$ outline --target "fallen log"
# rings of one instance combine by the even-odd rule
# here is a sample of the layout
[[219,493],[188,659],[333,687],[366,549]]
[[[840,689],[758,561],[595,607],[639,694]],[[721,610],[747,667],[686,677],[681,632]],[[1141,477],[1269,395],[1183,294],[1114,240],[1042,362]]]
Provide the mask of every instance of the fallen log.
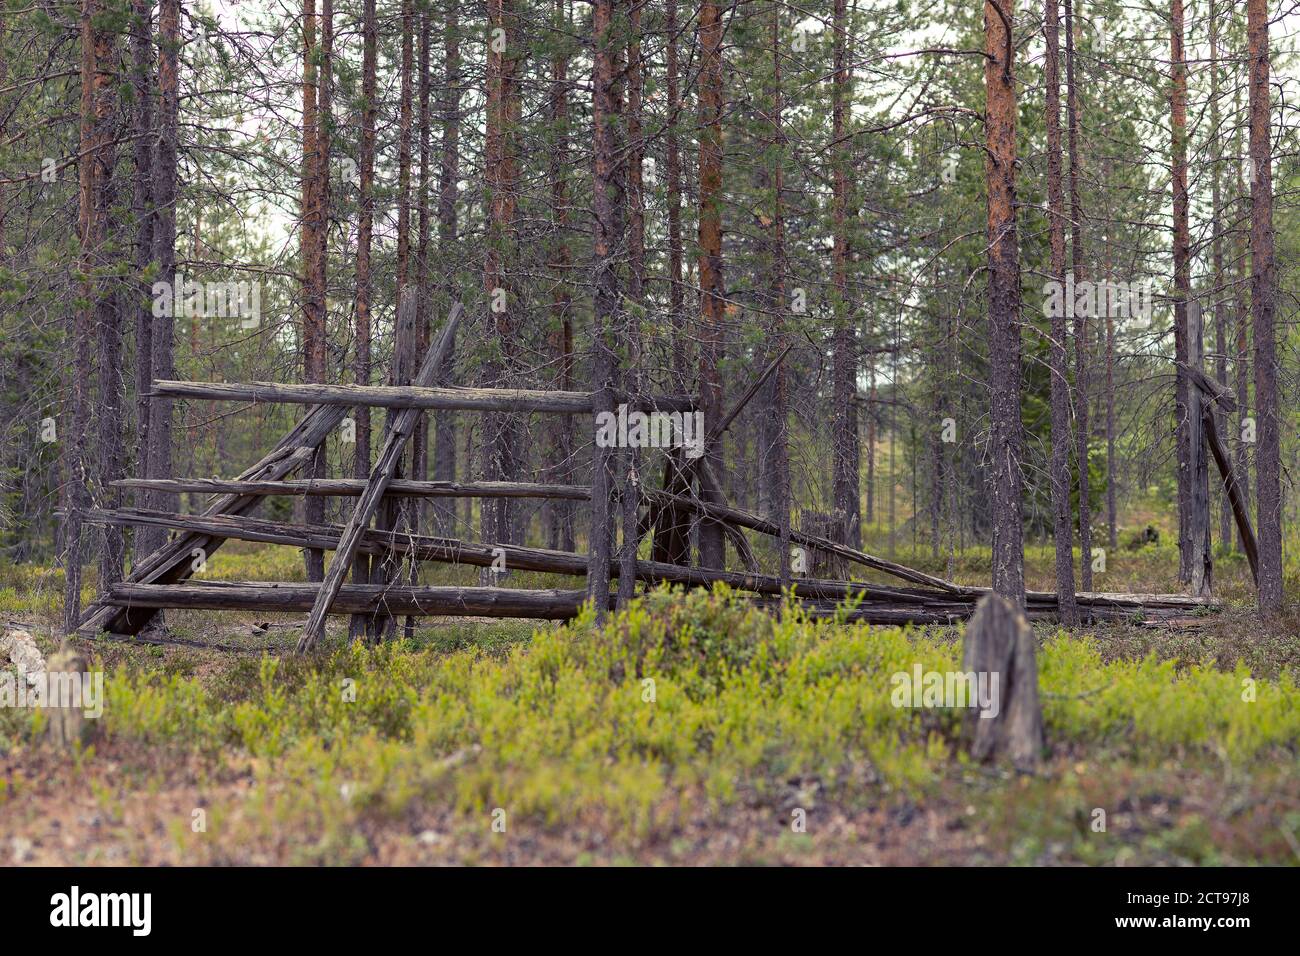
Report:
[[[491,567],[501,553],[508,569],[585,576],[588,571],[588,555],[525,546],[476,544],[455,539],[367,529],[359,538],[358,550],[371,555],[393,553],[416,560]],[[88,511],[85,519],[88,523],[133,526],[153,526],[208,533],[229,539],[335,551],[342,531],[338,526],[295,524],[248,516],[186,515],[138,509],[124,509]],[[779,578],[760,574],[692,568],[669,563],[639,560],[636,566],[638,580],[648,583],[671,583],[703,588],[722,582],[736,589],[774,595],[782,593]],[[794,582],[798,596],[835,599],[858,595],[871,599],[922,603],[927,596],[861,583],[804,579]],[[618,577],[618,561],[611,561],[611,575]]]
[[[791,542],[826,551],[861,565],[916,584],[920,584],[953,594],[969,593],[970,589],[886,560],[822,537],[791,530],[789,534]],[[704,502],[660,491],[649,491],[644,494],[647,499],[697,513],[718,521],[726,522],[779,538],[782,532],[777,525],[751,513],[729,506]]]
[[[470,411],[525,412],[572,414],[595,413],[594,393],[573,391],[400,385],[368,386],[341,384],[287,384],[263,382],[241,383],[213,383],[158,379],[154,384],[151,396],[241,402],[410,408],[445,411],[465,410]],[[688,396],[658,396],[635,399],[616,395],[616,401],[634,405],[639,411],[684,412],[695,410],[696,401]]]
[[[327,610],[334,615],[366,614],[432,616],[475,616],[547,619],[561,620],[575,617],[586,599],[586,590],[526,590],[486,587],[400,586],[343,584]],[[321,590],[318,585],[251,582],[187,582],[183,584],[153,585],[122,583],[109,588],[109,602],[127,608],[175,608],[285,612],[311,611]]]
[[[218,494],[358,497],[364,489],[366,482],[360,479],[321,479],[274,481],[229,480],[197,478],[151,479],[128,478],[112,481],[111,486],[126,489],[146,489],[176,492]],[[590,501],[591,494],[588,486],[518,482],[481,481],[477,482],[429,481],[394,479],[389,484],[386,494],[395,497],[416,497],[539,498]]]
[[[868,583],[806,578],[792,581],[795,595],[821,615],[833,614],[841,601],[852,597],[873,610],[872,620],[882,623],[945,623],[966,618],[989,588],[972,588],[960,595],[931,589],[890,587]],[[490,567],[501,552],[509,569],[582,576],[588,572],[588,557],[582,554],[512,545],[477,544],[448,538],[367,530],[361,537],[357,549],[366,554],[396,554],[416,560]],[[334,551],[341,531],[338,526],[293,524],[252,516],[184,515],[138,509],[87,512],[86,521],[92,524],[151,525],[202,533],[222,538]],[[1104,593],[1079,593],[1076,599],[1092,621],[1113,621],[1184,616],[1189,612],[1218,606],[1183,595]],[[706,588],[721,582],[735,589],[772,597],[783,594],[779,577],[752,573],[686,567],[666,562],[639,560],[636,565],[637,580],[651,584],[667,583]],[[1027,593],[1027,616],[1032,620],[1051,620],[1058,614],[1056,593],[1031,591]],[[621,573],[617,561],[611,561],[611,576]],[[873,614],[890,608],[898,609],[896,614]]]
[[[399,586],[375,585],[343,585],[329,611],[336,615],[474,616],[500,618],[567,620],[576,616],[588,598],[585,590],[530,590],[484,587]],[[166,585],[122,583],[111,586],[104,600],[108,605],[137,610],[165,608],[297,613],[311,609],[319,592],[319,585],[251,582],[186,582]],[[836,618],[846,622],[886,625],[952,625],[970,617],[975,605],[959,602],[944,606],[895,606],[865,602],[855,608],[845,608],[837,602],[800,601],[804,613],[815,619]],[[749,600],[759,608],[775,612],[786,605],[782,599],[758,595]],[[1051,617],[1047,612],[1030,610],[1026,616],[1031,620]],[[610,608],[615,604],[611,593]]]

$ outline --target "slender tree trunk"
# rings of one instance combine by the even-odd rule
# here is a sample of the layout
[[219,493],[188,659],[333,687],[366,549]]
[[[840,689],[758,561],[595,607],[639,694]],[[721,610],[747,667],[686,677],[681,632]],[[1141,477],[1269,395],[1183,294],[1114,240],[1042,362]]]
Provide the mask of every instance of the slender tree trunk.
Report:
[[[1249,417],[1249,364],[1247,302],[1246,289],[1248,284],[1247,267],[1248,251],[1246,230],[1239,226],[1235,231],[1237,277],[1234,300],[1234,319],[1235,341],[1234,370],[1236,398],[1239,418]],[[1250,475],[1246,444],[1239,426],[1232,440],[1234,454],[1233,465],[1237,486],[1245,508],[1249,513]],[[1237,161],[1235,182],[1237,218],[1243,224],[1249,220],[1249,199],[1243,179],[1243,162]],[[1242,123],[1234,121],[1234,155],[1240,158],[1244,155],[1241,131]],[[1241,117],[1240,86],[1234,82],[1234,117]],[[1238,534],[1238,551],[1245,551],[1245,542]]]
[[1117,480],[1116,465],[1115,368],[1116,346],[1114,317],[1108,312],[1106,323],[1106,430],[1107,452],[1107,503],[1108,545],[1113,553],[1118,547]]
[[[159,106],[157,151],[153,163],[155,213],[153,239],[159,275],[162,281],[173,283],[176,276],[176,209],[178,185],[177,171],[179,107],[180,0],[161,0],[159,11],[159,63],[158,80]],[[150,401],[149,452],[149,478],[172,478],[172,437],[173,399],[162,397]],[[171,309],[159,309],[160,315],[153,316],[151,336],[152,380],[175,379],[174,345],[175,325]],[[162,511],[177,511],[176,496],[165,491],[150,494],[150,507]],[[173,289],[175,299],[182,290]]]
[[[549,167],[552,215],[550,268],[553,286],[548,346],[555,368],[554,386],[564,391],[572,388],[574,366],[570,236],[568,183],[569,167],[568,49],[558,40],[551,62],[549,117],[553,136]],[[559,430],[558,440],[548,448],[548,481],[567,484],[572,479],[572,457],[574,453],[573,421],[564,415],[554,426]],[[548,548],[575,551],[573,502],[553,500],[547,503]],[[555,0],[556,31],[562,36],[571,31],[567,0]]]
[[[152,36],[152,0],[133,0],[132,50],[133,132],[136,138],[132,145],[135,172],[132,211],[136,226],[134,305],[136,425],[136,467],[141,476],[149,478],[149,428],[152,367],[152,329],[153,321],[150,288],[144,277],[154,257],[153,240],[154,225],[153,148],[148,135],[153,131],[154,70]],[[165,540],[165,530],[160,528],[139,528],[133,534],[133,556],[137,559],[159,548]],[[148,507],[148,493],[137,494],[138,505]]]
[[[418,114],[419,160],[417,195],[417,207],[419,218],[416,255],[416,282],[419,289],[418,334],[420,356],[428,349],[431,333],[431,292],[429,268],[430,210],[430,97],[431,93],[430,72],[431,17],[427,10],[422,9],[419,16],[418,81],[419,110]],[[413,467],[411,477],[421,481],[428,479],[428,419],[422,415],[411,438]],[[418,533],[423,505],[413,508],[414,528]]]
[[[517,323],[515,290],[507,268],[513,264],[517,174],[514,139],[518,120],[518,65],[524,37],[510,0],[489,0],[488,8],[491,37],[488,48],[487,81],[488,92],[484,158],[488,225],[488,237],[484,271],[484,285],[492,320],[494,352],[487,363],[486,376],[497,384],[507,384],[514,375]],[[484,418],[484,475],[489,480],[511,477],[517,469],[519,423],[516,415],[496,412]],[[482,503],[482,533],[485,541],[517,544],[516,504],[507,498]]]
[[835,0],[833,18],[833,69],[832,104],[833,176],[832,189],[834,244],[832,270],[835,316],[832,365],[834,416],[832,442],[833,497],[835,509],[842,514],[846,543],[856,547],[860,546],[860,452],[858,432],[856,392],[857,370],[857,343],[847,286],[847,268],[850,255],[847,214],[849,199],[849,141],[845,131],[851,93],[847,38],[848,34],[847,0]]
[[1187,151],[1187,82],[1184,46],[1184,17],[1182,0],[1171,0],[1171,60],[1172,76],[1171,99],[1171,175],[1173,187],[1173,237],[1176,386],[1175,399],[1179,518],[1180,580],[1191,581],[1193,542],[1191,529],[1192,495],[1189,388],[1186,368],[1189,358],[1187,327],[1190,292],[1190,233],[1188,221]]
[[986,60],[986,172],[988,204],[989,337],[991,408],[991,485],[993,504],[992,582],[994,590],[1023,608],[1025,603],[1023,557],[1020,390],[1019,272],[1015,190],[1016,132],[1016,96],[1011,29],[1014,16],[1014,0],[985,0]]
[[665,136],[665,146],[669,273],[669,300],[672,334],[672,370],[682,378],[678,385],[685,391],[687,375],[685,316],[683,277],[684,262],[682,232],[682,173],[679,132],[682,103],[680,90],[677,36],[677,0],[666,0],[666,90],[668,102],[669,120]]
[[[614,0],[593,0],[594,63],[593,68],[593,262],[594,305],[592,390],[597,393],[595,412],[613,413],[616,368],[615,341],[619,326],[620,291],[616,257],[623,240],[622,180],[617,163],[620,120],[615,75],[617,52]],[[594,600],[597,621],[605,618],[610,577],[609,570],[614,534],[612,494],[617,482],[614,473],[616,462],[615,448],[596,446],[593,453],[591,522],[588,580],[588,596]]]
[[[5,43],[7,29],[5,11],[0,9],[0,88],[8,84],[8,67],[7,50]],[[7,240],[5,223],[8,211],[7,202],[7,186],[0,183],[0,259],[7,257]],[[6,136],[7,124],[4,118],[0,116],[0,140]]]
[[[1089,332],[1086,310],[1073,308],[1076,362],[1075,377],[1075,418],[1081,560],[1080,575],[1082,591],[1092,591],[1091,519],[1089,456],[1089,362]],[[1084,216],[1080,186],[1081,147],[1079,121],[1080,108],[1075,73],[1073,0],[1064,0],[1065,22],[1070,209],[1071,213],[1071,269],[1075,286],[1087,279],[1083,231]]]
[[[460,128],[461,85],[458,7],[453,0],[445,8],[446,22],[444,36],[444,86],[440,110],[443,126],[439,178],[439,249],[446,303],[459,297],[455,285],[453,268],[458,240],[457,190],[460,173]],[[434,479],[442,481],[456,480],[456,420],[454,412],[437,412],[435,417]],[[439,534],[446,536],[453,533],[455,525],[455,504],[437,502],[434,507]],[[444,364],[443,381],[449,380],[454,362],[454,344]]]
[[[1208,14],[1210,57],[1210,113],[1211,191],[1211,253],[1213,276],[1213,299],[1215,334],[1215,379],[1228,391],[1227,362],[1229,347],[1227,328],[1227,307],[1225,292],[1222,219],[1224,215],[1221,184],[1222,138],[1219,100],[1220,94],[1218,37],[1219,25],[1215,0],[1210,0]],[[1219,498],[1220,504],[1219,539],[1225,549],[1231,545],[1233,533],[1233,517],[1228,496],[1220,486]],[[1226,417],[1216,402],[1213,408],[1217,432],[1221,437],[1227,433]]]
[[[786,315],[786,277],[788,272],[783,195],[786,140],[783,116],[784,107],[781,69],[782,3],[773,1],[771,30],[772,82],[771,102],[774,155],[771,172],[773,203],[770,231],[773,267],[771,298],[774,332],[773,353],[784,348],[789,337]],[[772,500],[780,535],[780,575],[783,588],[791,582],[790,500],[791,496],[787,425],[789,404],[786,366],[784,362],[773,372],[771,413],[773,420],[770,455],[775,479]]]
[[1258,601],[1261,612],[1279,612],[1283,606],[1280,459],[1280,420],[1277,391],[1277,366],[1275,336],[1276,285],[1270,131],[1269,48],[1267,0],[1247,0],[1247,24],[1250,77],[1249,85],[1251,196],[1251,288],[1254,349],[1255,403],[1258,437],[1256,468],[1258,515],[1259,585]]
[[[700,6],[698,32],[701,61],[699,85],[699,277],[701,293],[701,314],[699,384],[700,403],[706,430],[721,418],[721,382],[719,370],[725,309],[725,292],[722,255],[722,126],[723,88],[722,47],[723,31],[720,7],[711,0],[706,0]],[[722,529],[717,523],[705,521],[699,528],[699,559],[702,567],[721,569],[725,567],[725,548]],[[721,441],[707,451],[703,460],[719,478],[723,475]],[[701,483],[701,497],[708,502],[717,496],[707,482]]]
[[413,96],[411,84],[411,74],[414,67],[413,36],[414,14],[414,0],[401,0],[402,37],[401,41],[398,152],[398,194],[397,279],[398,299],[409,280],[411,180],[413,113]]
[[[641,15],[645,0],[631,0],[628,10],[627,38],[627,148],[626,185],[628,262],[627,299],[630,307],[623,310],[624,330],[623,340],[627,355],[623,379],[625,392],[638,397],[643,392],[640,315],[644,302],[646,263],[643,173],[644,144],[642,122],[642,104],[644,80],[641,47]],[[639,455],[636,447],[627,447],[622,454],[622,461],[618,470],[622,524],[618,605],[623,608],[634,596],[636,588],[635,569],[639,539]]]
[[[75,311],[70,346],[72,358],[68,372],[70,435],[66,437],[64,471],[66,495],[64,542],[66,548],[64,625],[66,633],[74,631],[80,618],[83,547],[83,513],[91,507],[89,455],[88,447],[94,367],[91,344],[96,333],[104,335],[106,330],[98,327],[114,307],[111,292],[95,273],[103,264],[107,226],[106,195],[112,170],[110,121],[116,88],[113,82],[113,47],[111,35],[101,27],[102,8],[99,0],[82,0],[80,28],[81,48],[81,82],[79,154],[79,264],[82,298]],[[112,382],[112,371],[101,369],[103,384]]]
[[1051,280],[1056,284],[1060,308],[1050,309],[1051,339],[1049,354],[1051,418],[1051,456],[1049,469],[1053,518],[1056,578],[1062,625],[1076,625],[1079,618],[1074,589],[1072,515],[1070,496],[1070,422],[1066,309],[1063,304],[1066,279],[1065,205],[1062,177],[1062,152],[1060,118],[1060,73],[1058,0],[1045,0],[1046,80],[1047,178]]
[[[377,31],[376,0],[363,0],[362,123],[359,180],[359,216],[357,236],[354,381],[361,386],[371,384],[372,292],[371,262],[374,204],[374,168],[376,145],[377,94]],[[369,406],[358,406],[354,411],[356,418],[353,476],[362,480],[368,479],[371,466],[371,412]],[[353,562],[353,582],[359,584],[370,583],[370,556],[358,554]],[[366,625],[364,615],[353,615],[350,624],[350,639],[365,637]]]
[[[317,42],[318,17],[314,0],[304,0],[303,13],[304,64],[303,69],[303,163],[301,244],[303,265],[303,340],[304,381],[325,382],[325,233],[327,225],[325,214],[325,191],[328,175],[325,117],[321,102],[325,97],[327,65],[323,49]],[[323,551],[310,549],[304,552],[307,581],[321,581],[324,575]],[[304,502],[304,519],[309,523],[324,523],[324,504],[323,500]],[[323,450],[314,457],[310,470],[313,477],[323,477]]]
[[[416,255],[417,323],[416,334],[418,355],[422,358],[430,344],[431,289],[428,257],[430,232],[430,62],[431,20],[429,10],[423,5],[419,12],[418,81],[418,119],[419,161],[417,195],[417,207],[419,218]],[[411,439],[411,477],[417,480],[428,480],[428,415],[420,414]],[[416,534],[421,533],[426,505],[420,501],[408,502],[411,531]],[[410,585],[415,586],[419,583],[420,562],[412,560],[409,566]],[[415,617],[409,614],[405,619],[404,634],[407,639],[413,639],[415,634]]]

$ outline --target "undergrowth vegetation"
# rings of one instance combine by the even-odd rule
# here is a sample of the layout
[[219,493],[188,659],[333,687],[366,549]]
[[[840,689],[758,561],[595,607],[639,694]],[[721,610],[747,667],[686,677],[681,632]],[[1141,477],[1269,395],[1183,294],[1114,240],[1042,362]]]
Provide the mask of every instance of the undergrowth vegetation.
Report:
[[[976,859],[1119,861],[1294,859],[1287,838],[1300,823],[1296,746],[1300,736],[1300,689],[1287,665],[1264,679],[1246,666],[1148,655],[1137,659],[1108,659],[1097,638],[1046,632],[1038,659],[1045,723],[1053,757],[1033,780],[969,763],[962,750],[959,710],[894,707],[890,677],[897,672],[960,670],[960,629],[872,627],[806,619],[794,608],[769,616],[721,588],[714,592],[653,592],[597,630],[586,615],[563,627],[538,627],[527,641],[497,627],[495,641],[420,640],[375,647],[338,642],[307,659],[270,655],[102,654],[107,698],[97,740],[79,760],[93,778],[99,752],[150,766],[162,786],[170,764],[198,777],[197,791],[212,791],[208,830],[193,833],[186,818],[170,821],[172,849],[181,861],[243,860],[241,847],[280,845],[288,862],[357,862],[374,852],[376,833],[406,831],[433,811],[455,828],[485,833],[498,812],[512,833],[595,826],[614,847],[645,849],[677,840],[689,820],[710,819],[723,828],[734,813],[760,808],[774,839],[789,840],[789,806],[828,809],[851,816],[922,805],[954,808],[959,827],[982,828]],[[0,713],[0,746],[12,756],[33,747],[42,716],[11,709]],[[1201,789],[1207,804],[1145,821],[1132,793],[1184,802]],[[1109,806],[1114,822],[1110,838],[1078,823],[1096,808]],[[1212,824],[1216,803],[1245,798],[1233,824]],[[221,788],[233,773],[248,783],[235,797]],[[20,800],[21,781],[8,786],[6,801]],[[1113,831],[1137,826],[1136,842]]]

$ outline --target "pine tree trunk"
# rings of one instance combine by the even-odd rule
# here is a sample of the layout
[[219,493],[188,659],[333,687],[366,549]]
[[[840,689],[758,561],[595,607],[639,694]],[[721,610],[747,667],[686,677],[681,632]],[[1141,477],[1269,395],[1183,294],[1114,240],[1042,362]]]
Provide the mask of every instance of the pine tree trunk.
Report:
[[[569,167],[568,50],[558,44],[551,62],[550,119],[553,135],[550,164],[552,225],[551,246],[551,268],[553,287],[548,347],[555,367],[555,388],[569,391],[573,386],[573,332],[569,206],[568,183]],[[560,434],[548,452],[548,481],[565,484],[572,480],[572,456],[574,452],[573,421],[564,415],[554,423]],[[548,548],[575,551],[574,507],[571,501],[552,500],[547,503]],[[557,30],[566,34],[570,27],[567,0],[555,0]]]
[[[489,382],[499,385],[512,384],[518,321],[516,295],[507,267],[513,264],[517,173],[514,139],[518,120],[517,67],[523,40],[516,14],[509,0],[490,0],[488,7],[490,32],[487,69],[487,120],[484,155],[488,223],[484,273],[484,284],[492,325],[494,350],[484,370]],[[492,413],[484,418],[484,477],[491,481],[512,477],[518,469],[519,423],[516,414]],[[499,499],[481,504],[481,532],[486,542],[517,543],[516,506],[511,499]]]
[[[1075,375],[1075,416],[1081,562],[1080,577],[1082,591],[1092,591],[1091,517],[1089,458],[1089,362],[1089,331],[1086,310],[1073,309],[1076,362]],[[1080,108],[1075,73],[1075,31],[1072,0],[1064,0],[1065,22],[1069,173],[1071,224],[1071,268],[1075,286],[1087,279],[1083,229],[1084,214],[1080,188],[1081,145],[1080,140]]]
[[[322,103],[326,95],[328,65],[316,36],[318,21],[315,0],[304,0],[303,13],[304,66],[303,71],[303,163],[301,244],[303,265],[303,343],[304,381],[322,384],[325,380],[325,192],[328,176],[325,119]],[[323,551],[309,549],[304,552],[307,581],[321,581],[324,575]],[[324,500],[304,502],[304,518],[309,523],[324,523]],[[314,477],[324,477],[323,446],[311,463],[310,474]],[[331,0],[321,0],[327,6]]]
[[[134,310],[136,416],[136,470],[143,477],[149,477],[149,456],[150,398],[153,358],[152,338],[153,322],[150,287],[144,280],[145,273],[154,258],[153,237],[154,230],[153,149],[149,139],[154,127],[153,104],[152,0],[133,0],[132,55],[133,64],[132,81],[133,96],[132,129],[136,138],[132,145],[135,176],[131,211],[136,224],[135,273],[134,294],[139,298]],[[159,548],[165,540],[165,530],[160,528],[140,528],[133,533],[133,554],[137,559]],[[139,493],[136,502],[141,507],[149,507],[149,493]]]
[[[1235,351],[1234,360],[1235,395],[1238,409],[1239,422],[1250,414],[1249,396],[1250,360],[1248,345],[1248,315],[1247,292],[1249,277],[1247,272],[1248,252],[1247,230],[1238,227],[1235,231],[1235,257],[1237,264],[1237,276],[1234,306]],[[1245,509],[1249,512],[1250,490],[1250,472],[1246,444],[1239,426],[1232,440],[1234,454],[1233,464],[1237,487]],[[1249,222],[1249,198],[1243,179],[1242,163],[1237,163],[1235,186],[1239,222]],[[1234,122],[1234,155],[1243,156],[1241,129],[1244,123]],[[1234,117],[1241,117],[1240,85],[1234,82]],[[1237,540],[1237,550],[1245,552],[1246,543],[1239,533]]]
[[[594,43],[592,129],[593,155],[593,281],[594,291],[592,389],[596,394],[595,413],[613,413],[616,378],[615,340],[619,327],[620,289],[616,258],[623,241],[622,195],[623,179],[617,164],[619,129],[618,100],[615,83],[617,44],[614,0],[593,0],[593,39]],[[612,497],[615,486],[616,449],[597,444],[593,450],[591,522],[587,596],[594,599],[597,622],[605,620],[614,534]]]
[[[789,338],[786,315],[787,302],[786,279],[788,268],[783,197],[786,138],[783,123],[783,97],[781,63],[781,3],[773,1],[771,35],[772,73],[772,91],[771,98],[774,156],[772,172],[773,210],[770,229],[773,267],[771,302],[774,330],[773,351],[784,348]],[[780,531],[780,576],[783,588],[791,581],[790,500],[791,494],[787,428],[788,414],[787,373],[784,361],[774,372],[771,385],[771,447],[768,453],[773,471],[772,511]]]
[[[371,262],[374,207],[374,168],[376,144],[377,95],[377,31],[376,0],[363,0],[362,123],[359,177],[359,217],[357,238],[354,381],[361,386],[371,384],[372,294]],[[371,466],[371,414],[369,406],[358,406],[353,413],[356,417],[353,475],[358,479],[367,480]],[[353,561],[353,583],[369,584],[371,560],[368,555],[358,554]],[[357,614],[350,621],[350,639],[365,637],[365,617]]]
[[1175,397],[1179,522],[1180,579],[1190,583],[1192,571],[1193,540],[1191,526],[1193,476],[1191,471],[1189,382],[1186,368],[1189,358],[1187,326],[1190,291],[1190,233],[1188,221],[1187,151],[1187,82],[1184,46],[1184,20],[1182,0],[1171,0],[1171,58],[1172,76],[1171,99],[1171,175],[1173,190],[1174,323],[1175,327]]
[[[179,90],[180,0],[161,0],[159,11],[159,40],[158,83],[159,105],[157,150],[153,160],[154,232],[154,254],[161,280],[172,284],[176,276],[176,223]],[[172,433],[173,399],[161,397],[150,400],[149,453],[149,478],[172,478]],[[157,310],[163,314],[153,317],[151,334],[152,380],[175,379],[174,345],[175,325],[171,310]],[[166,492],[154,492],[149,496],[151,509],[162,511],[178,511],[176,496]]]
[[[1050,309],[1051,339],[1049,354],[1051,419],[1051,455],[1049,469],[1053,518],[1056,578],[1062,624],[1069,627],[1078,623],[1078,611],[1074,593],[1072,513],[1070,494],[1070,422],[1066,308]],[[1059,14],[1057,0],[1045,0],[1046,59],[1045,64],[1047,151],[1047,179],[1051,281],[1055,282],[1062,295],[1066,285],[1065,203],[1062,176],[1062,152],[1060,118]]]
[[[444,299],[447,304],[460,297],[456,288],[453,268],[458,240],[457,190],[460,173],[460,134],[461,82],[458,9],[455,0],[450,0],[445,9],[444,58],[445,74],[440,112],[443,125],[439,178],[439,256],[443,271]],[[434,479],[451,482],[456,476],[456,418],[454,412],[437,412],[435,418]],[[435,502],[434,507],[438,533],[444,536],[453,534],[455,526],[455,503]],[[448,384],[454,363],[454,341],[444,364],[443,382]]]
[[1025,600],[1024,590],[1021,465],[1019,271],[1015,189],[1016,133],[1016,97],[1011,30],[1014,14],[1013,0],[985,0],[986,60],[986,173],[988,204],[989,342],[991,406],[991,482],[993,513],[992,582],[994,590],[1023,609]]
[[677,37],[677,0],[666,0],[666,74],[665,79],[669,116],[665,139],[666,184],[668,225],[669,299],[672,335],[672,354],[671,369],[679,378],[678,386],[686,391],[688,361],[686,355],[687,343],[683,280],[684,261],[682,231],[682,172],[679,130],[682,107],[680,88]]
[[[627,356],[623,377],[623,392],[639,397],[644,390],[641,378],[642,351],[639,311],[644,307],[645,263],[646,250],[643,184],[643,157],[642,100],[644,81],[641,48],[641,0],[632,0],[628,10],[627,85],[627,147],[626,186],[628,263],[627,300],[631,307],[623,310],[624,329],[623,341]],[[618,471],[622,528],[618,606],[623,607],[634,598],[636,586],[635,570],[639,537],[639,456],[637,447],[624,448]]]
[[[1229,348],[1224,273],[1223,231],[1222,222],[1224,215],[1221,184],[1222,142],[1219,99],[1220,93],[1218,35],[1219,25],[1215,0],[1210,0],[1208,15],[1210,54],[1210,86],[1211,236],[1212,281],[1215,335],[1215,380],[1228,392],[1227,359]],[[1233,539],[1233,516],[1228,496],[1221,487],[1218,495],[1220,503],[1219,540],[1226,549]],[[1219,436],[1226,435],[1226,416],[1217,402],[1212,408]]]
[[1251,289],[1254,344],[1255,408],[1257,419],[1256,471],[1258,514],[1259,588],[1258,602],[1261,612],[1279,612],[1283,606],[1280,462],[1280,421],[1276,381],[1277,371],[1275,324],[1277,274],[1274,253],[1272,174],[1271,166],[1268,14],[1266,0],[1247,0],[1248,55],[1250,66],[1249,99],[1249,152],[1252,177],[1251,200]]
[[851,81],[848,63],[848,36],[847,0],[834,0],[833,28],[832,149],[833,174],[832,189],[834,245],[832,271],[834,293],[835,327],[832,348],[832,384],[834,411],[832,442],[833,497],[835,510],[845,514],[845,543],[860,546],[860,455],[856,401],[857,347],[853,316],[847,289],[847,266],[850,257],[847,213],[849,198],[849,142],[845,132],[851,94]]
[[[699,396],[706,430],[722,416],[722,388],[719,370],[725,314],[725,291],[722,255],[722,107],[722,20],[719,6],[711,0],[706,0],[700,6],[698,31],[701,59],[699,86],[699,278],[701,294],[701,317],[699,375]],[[717,523],[705,521],[699,528],[699,559],[701,567],[725,569],[725,548],[722,529]],[[705,453],[703,461],[719,477],[723,472],[720,442]],[[706,482],[701,482],[701,496],[706,502],[716,499],[716,490]]]

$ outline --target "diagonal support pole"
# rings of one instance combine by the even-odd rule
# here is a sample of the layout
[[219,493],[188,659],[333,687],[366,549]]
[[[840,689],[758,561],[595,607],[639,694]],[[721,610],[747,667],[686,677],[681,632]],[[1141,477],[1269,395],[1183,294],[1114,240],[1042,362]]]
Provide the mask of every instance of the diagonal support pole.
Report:
[[[263,458],[239,476],[239,480],[256,481],[279,481],[310,460],[316,448],[345,417],[348,407],[320,405],[315,407]],[[188,578],[193,572],[195,550],[209,557],[226,539],[219,536],[192,533],[179,536],[135,563],[125,582],[138,584],[171,583]],[[143,630],[156,615],[158,609],[146,607],[117,607],[106,605],[101,597],[86,612],[77,630],[87,632],[104,631],[134,635]],[[257,495],[223,494],[206,509],[205,515],[245,515],[255,510],[263,499]]]
[[[326,618],[346,576],[350,571],[363,534],[379,506],[400,462],[406,444],[413,432],[422,412],[416,408],[403,408],[395,418],[393,428],[389,430],[382,450],[356,507],[341,535],[339,545],[322,584],[297,647],[299,654],[309,651],[323,635]],[[413,383],[417,387],[430,387],[437,377],[463,312],[462,304],[456,303],[437,342],[426,355]]]

